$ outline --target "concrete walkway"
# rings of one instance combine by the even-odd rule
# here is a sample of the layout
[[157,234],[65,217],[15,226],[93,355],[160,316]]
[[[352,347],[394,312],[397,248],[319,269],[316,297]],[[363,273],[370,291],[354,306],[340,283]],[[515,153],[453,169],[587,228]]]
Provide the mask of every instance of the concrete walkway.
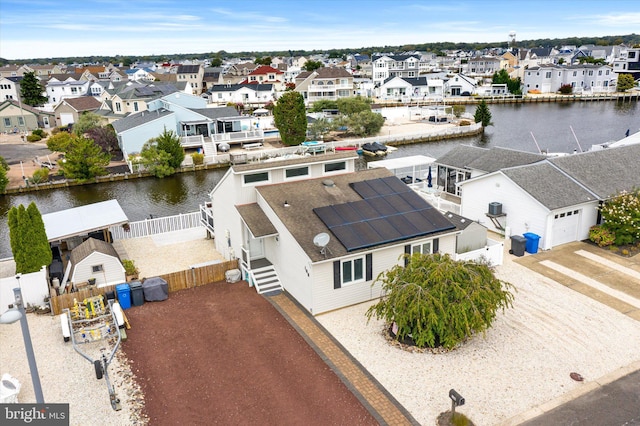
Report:
[[274,306],[298,332],[360,401],[381,425],[420,425],[403,406],[355,359],[348,352],[340,343],[299,304],[284,292],[268,298]]

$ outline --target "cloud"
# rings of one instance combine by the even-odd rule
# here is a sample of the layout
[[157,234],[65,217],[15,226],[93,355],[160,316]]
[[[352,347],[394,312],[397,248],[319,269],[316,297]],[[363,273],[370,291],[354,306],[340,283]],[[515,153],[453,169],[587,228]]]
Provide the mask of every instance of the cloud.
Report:
[[214,8],[210,11],[216,14],[222,15],[230,19],[242,21],[260,21],[264,22],[277,23],[288,22],[288,19],[280,16],[273,16],[264,14],[257,12],[247,12],[243,11],[241,12],[225,9],[218,8]]

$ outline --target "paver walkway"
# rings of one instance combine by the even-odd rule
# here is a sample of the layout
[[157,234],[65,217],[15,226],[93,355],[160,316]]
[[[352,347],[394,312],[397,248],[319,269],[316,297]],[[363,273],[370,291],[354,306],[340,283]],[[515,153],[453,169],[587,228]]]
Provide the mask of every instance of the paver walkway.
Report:
[[274,296],[267,297],[276,308],[330,367],[376,419],[381,425],[420,425],[403,406],[356,360],[349,353],[340,343],[336,340],[300,305],[284,293],[280,293]]

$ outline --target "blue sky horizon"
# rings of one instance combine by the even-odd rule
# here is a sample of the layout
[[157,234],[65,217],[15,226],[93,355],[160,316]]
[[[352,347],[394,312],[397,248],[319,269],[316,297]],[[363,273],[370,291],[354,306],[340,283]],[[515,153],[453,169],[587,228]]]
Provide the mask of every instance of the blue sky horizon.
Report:
[[497,43],[509,41],[509,32],[515,32],[517,40],[612,36],[637,33],[640,28],[640,4],[637,0],[583,1],[534,1],[474,0],[443,2],[428,1],[338,0],[310,1],[274,0],[269,2],[246,0],[233,5],[228,2],[191,0],[180,2],[164,0],[139,0],[134,2],[119,0],[58,1],[42,0],[0,0],[0,57],[11,60],[83,56],[143,56],[188,53],[263,51],[351,49],[442,42]]

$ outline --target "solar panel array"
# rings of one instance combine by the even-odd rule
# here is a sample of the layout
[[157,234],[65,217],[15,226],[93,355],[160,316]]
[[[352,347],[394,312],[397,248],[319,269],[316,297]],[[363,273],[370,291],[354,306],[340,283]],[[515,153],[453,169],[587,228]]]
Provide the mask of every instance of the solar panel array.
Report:
[[314,212],[331,231],[348,251],[352,251],[429,234],[455,228],[447,219],[411,189],[395,177],[382,178],[352,183],[351,187],[364,199],[347,203],[314,208]]

